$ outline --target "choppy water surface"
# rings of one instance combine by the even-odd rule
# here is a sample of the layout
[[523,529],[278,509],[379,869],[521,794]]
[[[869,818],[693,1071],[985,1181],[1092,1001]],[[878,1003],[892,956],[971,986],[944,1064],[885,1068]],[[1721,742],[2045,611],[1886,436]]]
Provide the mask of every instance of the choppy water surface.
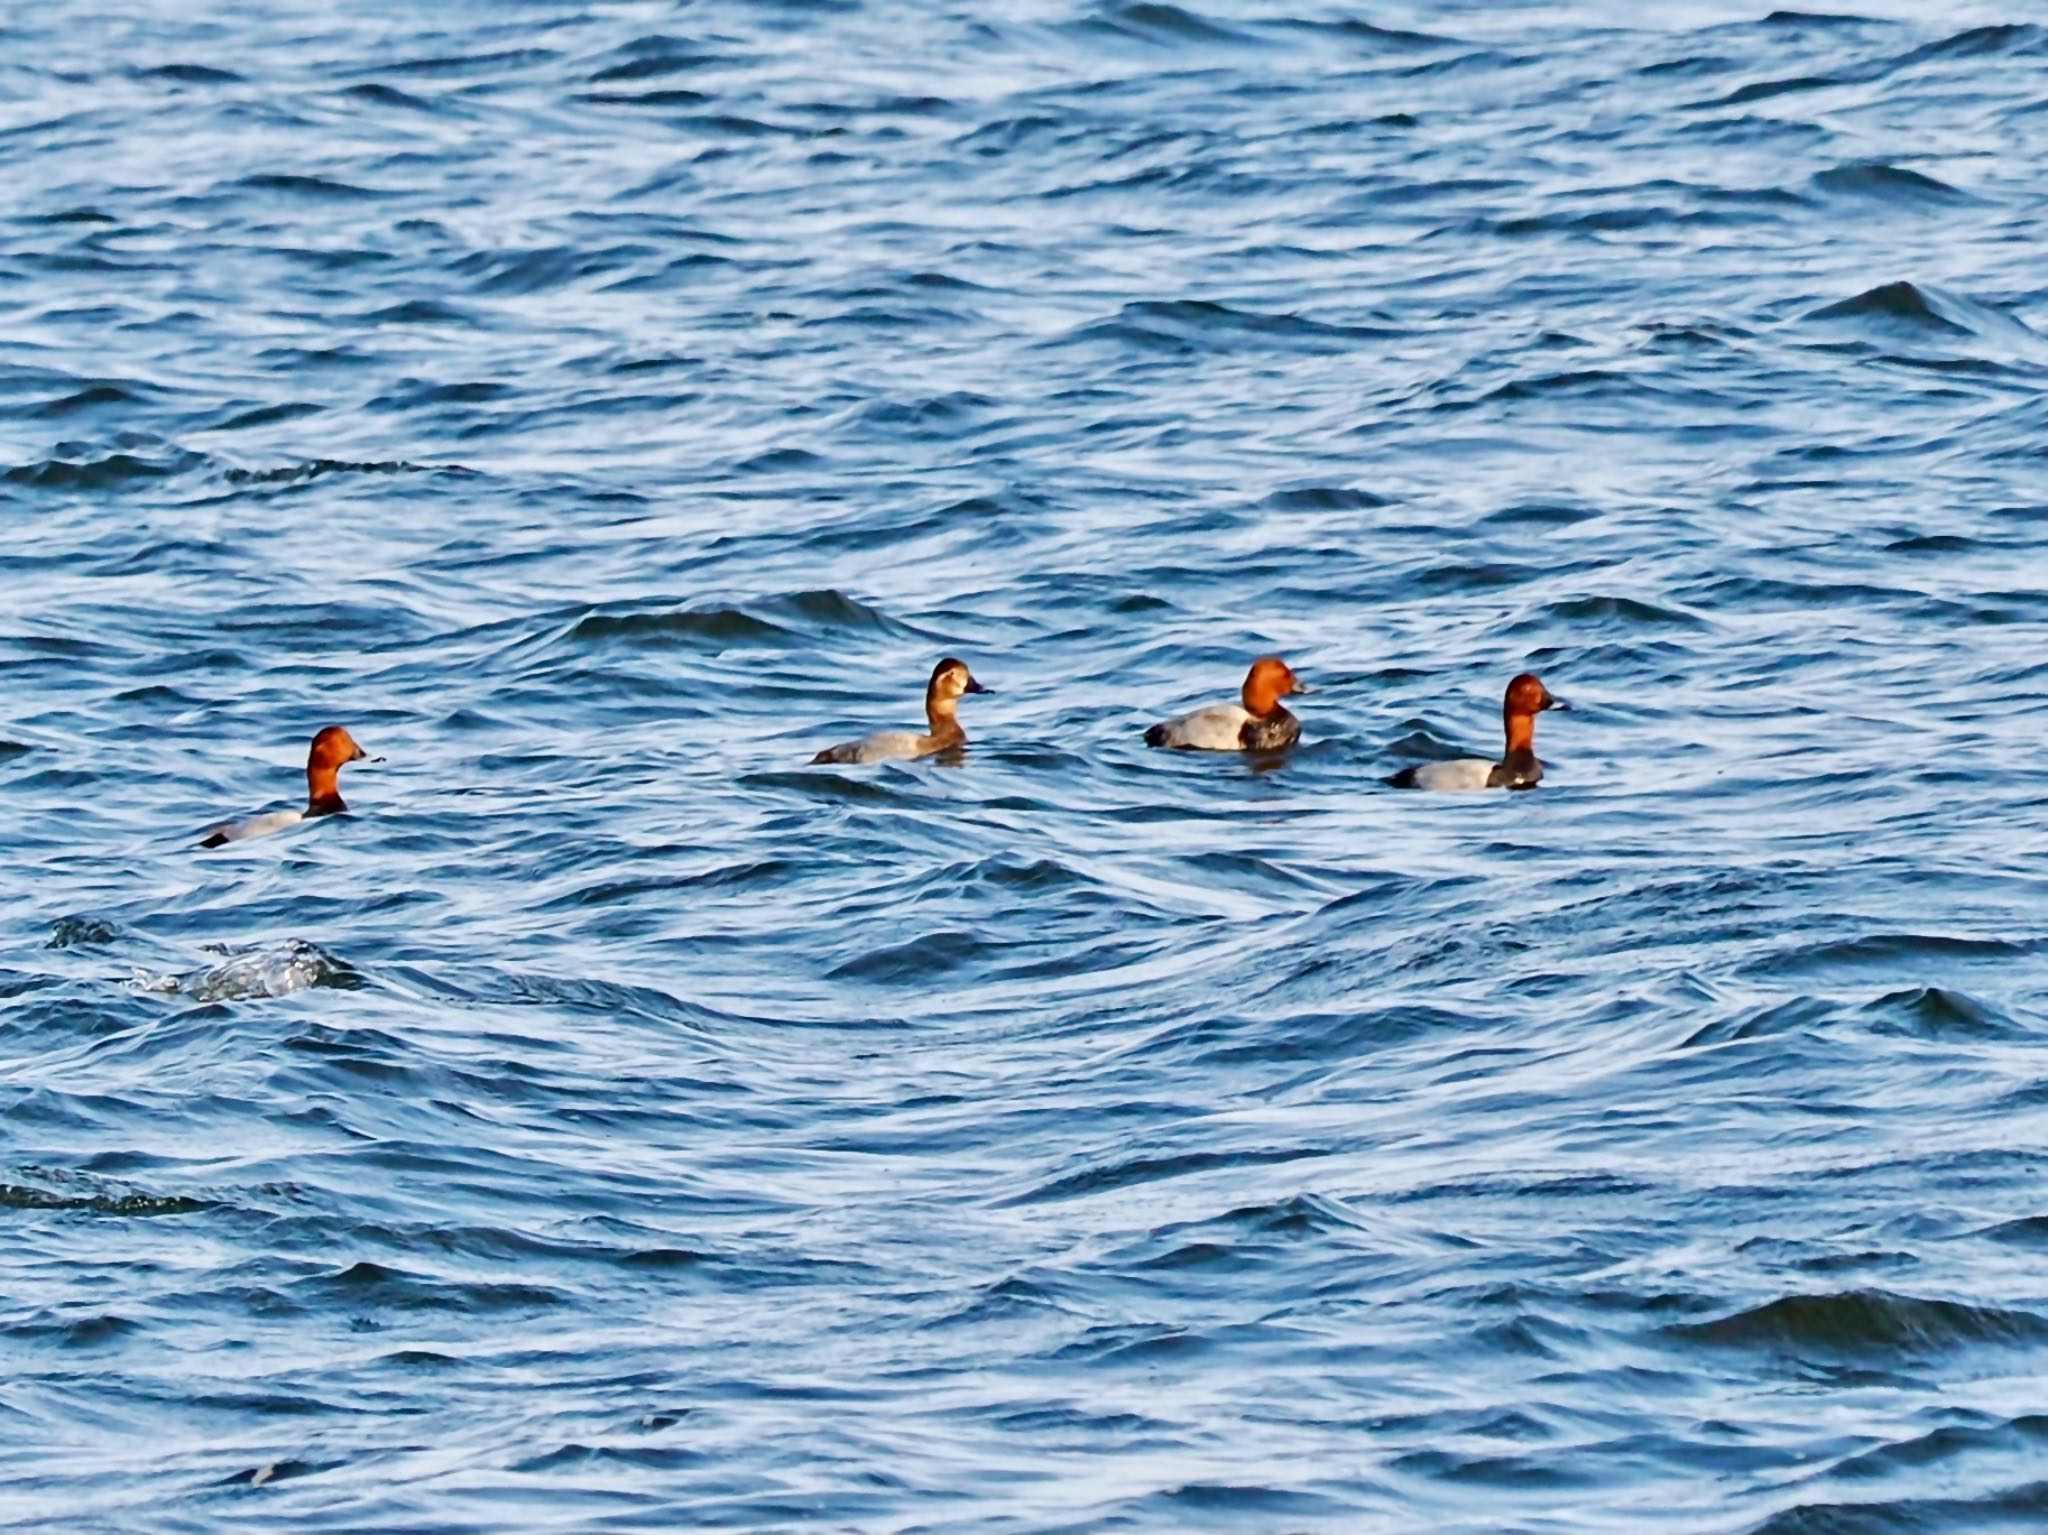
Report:
[[[10,855],[0,985],[0,1526],[29,1530],[1656,1530],[2037,1529],[2048,1514],[2048,989],[2042,933],[2048,31],[1991,4],[1811,16],[1742,5],[902,3],[410,6],[12,7],[1,30],[0,787]],[[1276,770],[1147,752],[1146,721],[1221,694],[1268,648],[1318,683],[1302,748]],[[1529,665],[1577,707],[1542,723],[1551,778],[1531,795],[1403,796],[1381,780],[1409,760],[1497,743],[1499,687]],[[859,728],[912,723],[932,660],[956,652],[1000,693],[967,701],[964,762],[813,771],[810,752]],[[211,820],[296,794],[307,736],[334,720],[391,760],[343,779],[357,813],[217,854],[190,846]]]

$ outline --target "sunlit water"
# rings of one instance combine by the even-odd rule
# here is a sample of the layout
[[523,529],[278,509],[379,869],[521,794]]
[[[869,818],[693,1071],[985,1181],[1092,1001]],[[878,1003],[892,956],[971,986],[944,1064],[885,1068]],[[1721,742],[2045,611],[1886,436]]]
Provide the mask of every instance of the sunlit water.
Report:
[[[1638,1531],[2037,1530],[2048,1516],[2048,1027],[2040,744],[2048,570],[2048,30],[1988,3],[1817,16],[1739,5],[1225,4],[1221,3],[16,6],[0,17],[0,789],[9,851],[0,981],[0,1527],[27,1530]],[[1284,766],[1148,752],[1145,723],[1231,692],[1265,649],[1318,686]],[[1549,779],[1533,794],[1428,797],[1384,786],[1406,762],[1498,745],[1500,687],[1527,666],[1575,706],[1541,722]],[[984,679],[961,762],[812,770],[811,752],[861,729],[914,724],[931,663],[951,652]],[[306,738],[335,721],[390,761],[343,777],[355,814],[214,853],[192,848],[207,825],[299,794]]]

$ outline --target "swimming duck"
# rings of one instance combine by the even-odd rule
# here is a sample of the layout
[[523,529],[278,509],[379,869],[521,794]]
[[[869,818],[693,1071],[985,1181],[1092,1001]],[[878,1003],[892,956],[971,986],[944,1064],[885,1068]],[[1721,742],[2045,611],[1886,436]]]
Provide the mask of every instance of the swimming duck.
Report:
[[1281,658],[1269,655],[1253,662],[1241,691],[1241,702],[1208,706],[1168,722],[1152,725],[1144,735],[1148,746],[1181,749],[1225,751],[1276,751],[1292,745],[1300,736],[1300,721],[1278,701],[1286,695],[1310,693]]
[[1542,766],[1534,751],[1534,718],[1539,711],[1568,708],[1532,672],[1517,675],[1507,687],[1503,703],[1506,749],[1499,762],[1478,758],[1465,758],[1416,764],[1400,771],[1387,781],[1397,787],[1458,791],[1498,788],[1531,789],[1542,779]]
[[370,759],[343,726],[328,726],[319,731],[311,742],[307,766],[308,804],[304,810],[290,809],[266,813],[215,828],[198,844],[206,849],[266,835],[315,817],[338,813],[348,809],[338,792],[338,772],[343,765],[360,760],[383,761],[382,757]]
[[963,661],[948,657],[938,662],[931,675],[926,694],[927,734],[910,731],[885,731],[821,750],[811,759],[813,764],[857,764],[914,759],[963,746],[967,738],[957,719],[957,702],[965,694],[990,694],[994,691],[976,681]]

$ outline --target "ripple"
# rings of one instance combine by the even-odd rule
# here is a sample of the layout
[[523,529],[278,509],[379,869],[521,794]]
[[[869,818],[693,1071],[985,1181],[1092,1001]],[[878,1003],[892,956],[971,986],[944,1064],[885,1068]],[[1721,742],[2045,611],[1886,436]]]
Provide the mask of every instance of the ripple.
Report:
[[135,984],[146,991],[182,995],[201,1003],[281,997],[309,987],[358,987],[363,979],[344,961],[308,940],[288,939],[278,943],[241,946],[214,945],[215,951],[225,956],[218,962],[184,974],[154,976],[138,971]]
[[0,481],[48,490],[91,491],[117,489],[134,482],[161,479],[190,470],[203,462],[199,455],[167,447],[153,454],[118,452],[91,459],[52,458],[13,467],[0,474]]
[[182,1196],[162,1196],[136,1192],[82,1192],[0,1183],[0,1208],[29,1211],[55,1211],[114,1216],[154,1217],[194,1214],[217,1208],[212,1201]]
[[336,179],[314,175],[279,173],[262,173],[244,178],[235,185],[237,189],[318,200],[352,200],[373,198],[389,194],[377,189],[360,186]]
[[2033,339],[2033,333],[2021,322],[1986,305],[1907,282],[1889,283],[1810,312],[1809,320],[1867,322],[1881,332],[1895,328],[1905,331],[1955,335],[2004,334]]
[[1126,305],[1115,318],[1084,326],[1065,339],[1071,342],[1180,353],[1229,349],[1324,351],[1347,351],[1355,341],[1376,339],[1395,333],[1378,327],[1327,324],[1295,315],[1272,315],[1248,312],[1207,301],[1146,302]]
[[1837,167],[1816,174],[1811,181],[1815,188],[1831,195],[1860,198],[1901,206],[1943,205],[1974,201],[1971,195],[1924,172],[1881,162],[1858,162]]
[[790,644],[827,634],[845,632],[907,637],[917,631],[858,600],[834,590],[817,590],[761,599],[742,608],[727,607],[658,611],[634,610],[593,612],[574,621],[563,638],[576,646],[642,645],[667,643],[675,639],[712,642],[721,646]]
[[416,464],[401,460],[369,461],[349,461],[330,459],[317,459],[303,463],[259,470],[232,468],[225,471],[222,477],[231,485],[290,485],[334,474],[387,474],[470,473],[460,466]]
[[1130,3],[1099,5],[1074,27],[1077,31],[1171,47],[1190,43],[1213,44],[1242,44],[1249,41],[1248,35],[1194,12],[1157,0],[1134,0]]
[[1677,1336],[1706,1345],[1776,1349],[1806,1357],[1917,1356],[1977,1345],[2026,1346],[2048,1340],[2048,1319],[2031,1312],[1868,1290],[1821,1295],[1791,1295],[1708,1322],[1679,1324],[1668,1330]]

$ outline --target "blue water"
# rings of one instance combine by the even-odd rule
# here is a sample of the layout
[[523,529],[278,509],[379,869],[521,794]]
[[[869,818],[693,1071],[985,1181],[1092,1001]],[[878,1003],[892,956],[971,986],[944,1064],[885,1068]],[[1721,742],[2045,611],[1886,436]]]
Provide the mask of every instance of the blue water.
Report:
[[[2039,1530],[2048,1514],[2048,987],[2040,721],[2048,664],[2048,35],[2013,6],[1521,3],[1083,0],[122,6],[97,0],[0,12],[0,644],[0,1528],[41,1531],[1730,1531]],[[1267,649],[1317,685],[1282,766],[1147,751],[1146,723],[1231,692]],[[1382,780],[1416,759],[1498,746],[1500,687],[1528,667],[1575,706],[1541,721],[1547,781],[1527,795],[1402,795]],[[953,653],[984,679],[963,761],[812,770],[818,746],[917,719],[924,676]],[[312,730],[338,721],[389,762],[344,775],[354,814],[212,854],[191,845],[217,818],[292,801]]]

